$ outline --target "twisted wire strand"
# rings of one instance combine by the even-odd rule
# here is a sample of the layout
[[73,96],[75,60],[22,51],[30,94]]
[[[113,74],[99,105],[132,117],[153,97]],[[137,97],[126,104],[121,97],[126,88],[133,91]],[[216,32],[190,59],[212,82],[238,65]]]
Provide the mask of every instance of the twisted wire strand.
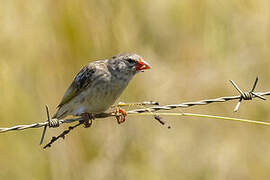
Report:
[[[224,102],[234,100],[241,99],[244,97],[241,95],[237,96],[235,96],[221,97],[213,99],[209,99],[192,102],[185,102],[180,104],[176,104],[161,106],[155,106],[144,109],[137,109],[126,112],[129,114],[132,114],[148,112],[153,112],[161,110],[171,110],[177,108],[187,108],[192,106],[201,105],[207,105],[213,103]],[[270,95],[270,91],[267,92],[258,92],[253,94],[257,94],[256,95],[251,94],[252,98],[257,98],[257,96],[255,95],[261,96],[266,96]],[[250,97],[247,97],[249,98],[244,100],[250,100]]]
[[[239,100],[243,99],[243,95],[238,95],[239,96],[218,97],[220,98],[202,100],[198,101],[190,102],[186,102],[178,104],[174,104],[161,106],[154,106],[147,108],[142,109],[138,109],[127,111],[127,114],[132,114],[148,112],[153,112],[163,110],[171,110],[177,108],[187,108],[192,106],[201,105],[205,105],[213,103],[217,103],[229,101],[234,100]],[[10,131],[23,130],[31,128],[38,128],[43,127],[49,125],[49,122],[47,121],[48,122],[36,123],[28,125],[17,125],[12,127],[6,128],[0,128],[0,133],[2,133]],[[64,123],[72,123],[78,121],[82,121],[83,119],[79,117],[80,118],[75,118],[58,120],[59,125],[63,124]],[[259,98],[262,96],[266,96],[270,95],[270,91],[266,91],[268,92],[252,92],[252,98]],[[95,118],[104,118],[114,116],[116,115],[109,113],[101,113],[103,114],[99,114],[95,115]]]
[[[8,131],[23,130],[31,128],[39,128],[49,125],[49,122],[43,122],[41,123],[37,123],[26,125],[17,125],[12,127],[6,128],[0,128],[0,133],[6,132]],[[70,123],[75,122],[81,120],[81,118],[75,118],[73,119],[68,119],[62,120],[58,120],[59,124],[60,125],[64,123]]]

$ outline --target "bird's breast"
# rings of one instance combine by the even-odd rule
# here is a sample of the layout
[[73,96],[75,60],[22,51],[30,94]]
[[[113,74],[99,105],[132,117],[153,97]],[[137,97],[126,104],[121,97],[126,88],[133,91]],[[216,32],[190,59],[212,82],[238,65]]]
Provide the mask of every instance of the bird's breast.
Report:
[[111,80],[101,81],[99,83],[95,83],[91,86],[89,86],[85,92],[81,94],[81,98],[83,102],[81,102],[84,106],[87,112],[89,112],[98,113],[106,111],[110,106],[114,104],[114,103],[121,94],[128,84],[127,81],[118,81],[114,79],[109,79]]

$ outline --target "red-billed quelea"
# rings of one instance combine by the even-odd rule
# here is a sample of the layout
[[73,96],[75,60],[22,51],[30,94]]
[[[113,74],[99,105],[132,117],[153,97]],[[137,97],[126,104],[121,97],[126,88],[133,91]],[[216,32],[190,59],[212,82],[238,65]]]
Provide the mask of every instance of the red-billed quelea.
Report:
[[[85,121],[85,126],[88,127],[91,125],[89,122],[96,114],[102,113],[109,109],[110,107],[117,99],[121,94],[135,74],[139,72],[150,68],[150,66],[143,58],[136,54],[121,54],[111,57],[113,58],[92,62],[84,66],[76,76],[64,95],[53,118],[62,119],[68,115],[81,116]],[[117,112],[122,114],[122,118],[117,117],[117,122],[121,123],[125,121],[126,112],[118,107]]]

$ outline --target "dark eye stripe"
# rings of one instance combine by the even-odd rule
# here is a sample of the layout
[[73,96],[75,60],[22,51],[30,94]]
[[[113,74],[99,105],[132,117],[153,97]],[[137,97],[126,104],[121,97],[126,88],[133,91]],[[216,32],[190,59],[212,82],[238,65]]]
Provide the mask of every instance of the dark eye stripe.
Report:
[[132,59],[127,59],[127,61],[131,64],[135,64],[136,61]]

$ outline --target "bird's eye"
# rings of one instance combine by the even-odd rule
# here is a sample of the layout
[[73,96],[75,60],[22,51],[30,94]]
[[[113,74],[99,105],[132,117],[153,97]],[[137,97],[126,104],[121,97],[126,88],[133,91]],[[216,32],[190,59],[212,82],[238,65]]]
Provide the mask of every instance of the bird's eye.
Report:
[[137,62],[132,59],[127,59],[127,61],[128,63],[133,65],[134,64]]

